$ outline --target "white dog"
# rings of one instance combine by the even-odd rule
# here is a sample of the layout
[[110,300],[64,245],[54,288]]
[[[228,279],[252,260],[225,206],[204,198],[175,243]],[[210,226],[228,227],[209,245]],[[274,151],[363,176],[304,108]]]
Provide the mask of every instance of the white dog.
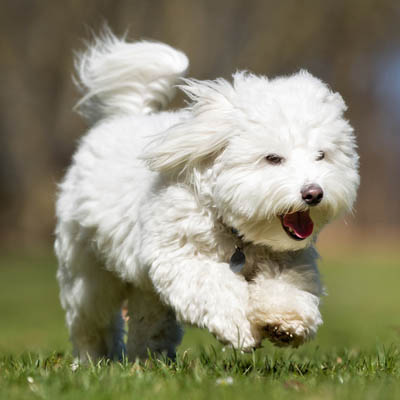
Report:
[[[81,56],[77,66],[81,86],[86,92],[78,105],[93,126],[82,140],[59,190],[55,249],[59,260],[58,278],[68,326],[76,355],[81,358],[120,357],[125,351],[121,305],[127,299],[129,312],[127,354],[130,359],[145,358],[149,351],[173,357],[182,337],[180,321],[206,328],[222,342],[247,351],[257,347],[266,336],[275,344],[299,346],[313,336],[322,322],[318,306],[323,292],[316,264],[318,255],[313,245],[321,228],[334,218],[352,209],[359,181],[356,146],[352,128],[343,116],[346,106],[340,95],[305,71],[273,80],[243,72],[235,73],[232,84],[224,79],[205,81],[182,79],[189,62],[184,54],[164,44],[148,42],[128,43],[109,34],[100,39]],[[160,111],[174,95],[174,84],[179,83],[192,102],[185,109],[174,112]]]

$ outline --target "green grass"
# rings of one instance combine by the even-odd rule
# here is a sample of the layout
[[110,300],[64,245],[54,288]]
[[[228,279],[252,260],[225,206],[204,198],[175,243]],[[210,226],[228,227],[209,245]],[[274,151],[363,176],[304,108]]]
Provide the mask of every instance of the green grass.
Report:
[[325,321],[315,341],[298,349],[277,349],[267,343],[263,349],[247,355],[224,349],[206,332],[189,327],[174,364],[154,360],[141,365],[129,363],[103,362],[87,366],[74,367],[62,312],[58,300],[58,290],[55,279],[55,260],[47,253],[29,254],[6,254],[0,255],[0,399],[116,399],[179,398],[202,399],[218,398],[227,399],[259,398],[278,399],[393,399],[400,398],[400,319],[399,306],[400,256],[375,254],[349,255],[342,259],[332,256],[322,261],[321,269],[329,294],[324,300],[322,311]]

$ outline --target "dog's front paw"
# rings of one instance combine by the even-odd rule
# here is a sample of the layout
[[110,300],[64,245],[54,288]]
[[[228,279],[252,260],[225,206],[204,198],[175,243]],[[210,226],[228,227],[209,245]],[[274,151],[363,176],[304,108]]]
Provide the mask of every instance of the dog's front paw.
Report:
[[318,328],[322,323],[321,315],[318,308],[319,302],[319,298],[313,294],[301,290],[283,282],[271,280],[268,284],[267,290],[261,290],[256,286],[250,287],[250,301],[249,305],[248,318],[252,325],[258,329],[263,338],[267,338],[274,344],[278,346],[290,346],[297,347],[309,340],[315,335]]
[[301,345],[311,338],[310,332],[308,328],[304,326],[300,323],[291,324],[286,321],[280,320],[282,321],[276,320],[267,323],[262,329],[264,337],[271,341],[275,345],[279,347],[284,347],[288,346],[297,347]]

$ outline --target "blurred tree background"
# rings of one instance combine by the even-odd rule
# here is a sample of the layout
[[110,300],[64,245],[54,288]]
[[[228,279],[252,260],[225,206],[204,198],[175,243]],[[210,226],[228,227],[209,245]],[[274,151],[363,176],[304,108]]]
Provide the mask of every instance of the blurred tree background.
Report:
[[[191,61],[189,76],[201,79],[211,79],[221,76],[227,78],[238,69],[245,69],[271,77],[295,72],[303,67],[330,84],[335,91],[340,92],[349,106],[348,116],[357,133],[361,158],[362,183],[354,217],[348,219],[348,224],[340,223],[329,232],[337,239],[395,241],[399,239],[400,207],[400,2],[396,0],[164,0],[70,0],[65,1],[31,0],[1,0],[0,20],[0,240],[3,245],[19,247],[51,243],[54,224],[54,204],[57,185],[70,161],[78,139],[85,131],[85,123],[72,109],[79,96],[72,82],[74,51],[84,49],[84,42],[106,22],[117,35],[127,32],[130,39],[148,38],[163,41],[184,51]],[[174,104],[181,105],[182,99]]]

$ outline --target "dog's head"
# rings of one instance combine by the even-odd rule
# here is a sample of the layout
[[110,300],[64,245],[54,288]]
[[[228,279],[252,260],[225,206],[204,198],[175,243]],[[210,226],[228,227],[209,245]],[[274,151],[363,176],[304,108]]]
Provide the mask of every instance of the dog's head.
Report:
[[184,172],[200,192],[205,191],[225,224],[238,230],[245,240],[268,246],[277,251],[296,250],[308,246],[323,226],[337,216],[352,209],[359,183],[358,160],[353,129],[343,117],[346,106],[341,96],[333,92],[323,83],[304,70],[292,76],[270,80],[245,73],[235,73],[232,84],[222,79],[214,81],[205,81],[186,80],[183,89],[193,101],[188,118],[168,131],[163,140],[146,156],[152,170],[175,174]]

